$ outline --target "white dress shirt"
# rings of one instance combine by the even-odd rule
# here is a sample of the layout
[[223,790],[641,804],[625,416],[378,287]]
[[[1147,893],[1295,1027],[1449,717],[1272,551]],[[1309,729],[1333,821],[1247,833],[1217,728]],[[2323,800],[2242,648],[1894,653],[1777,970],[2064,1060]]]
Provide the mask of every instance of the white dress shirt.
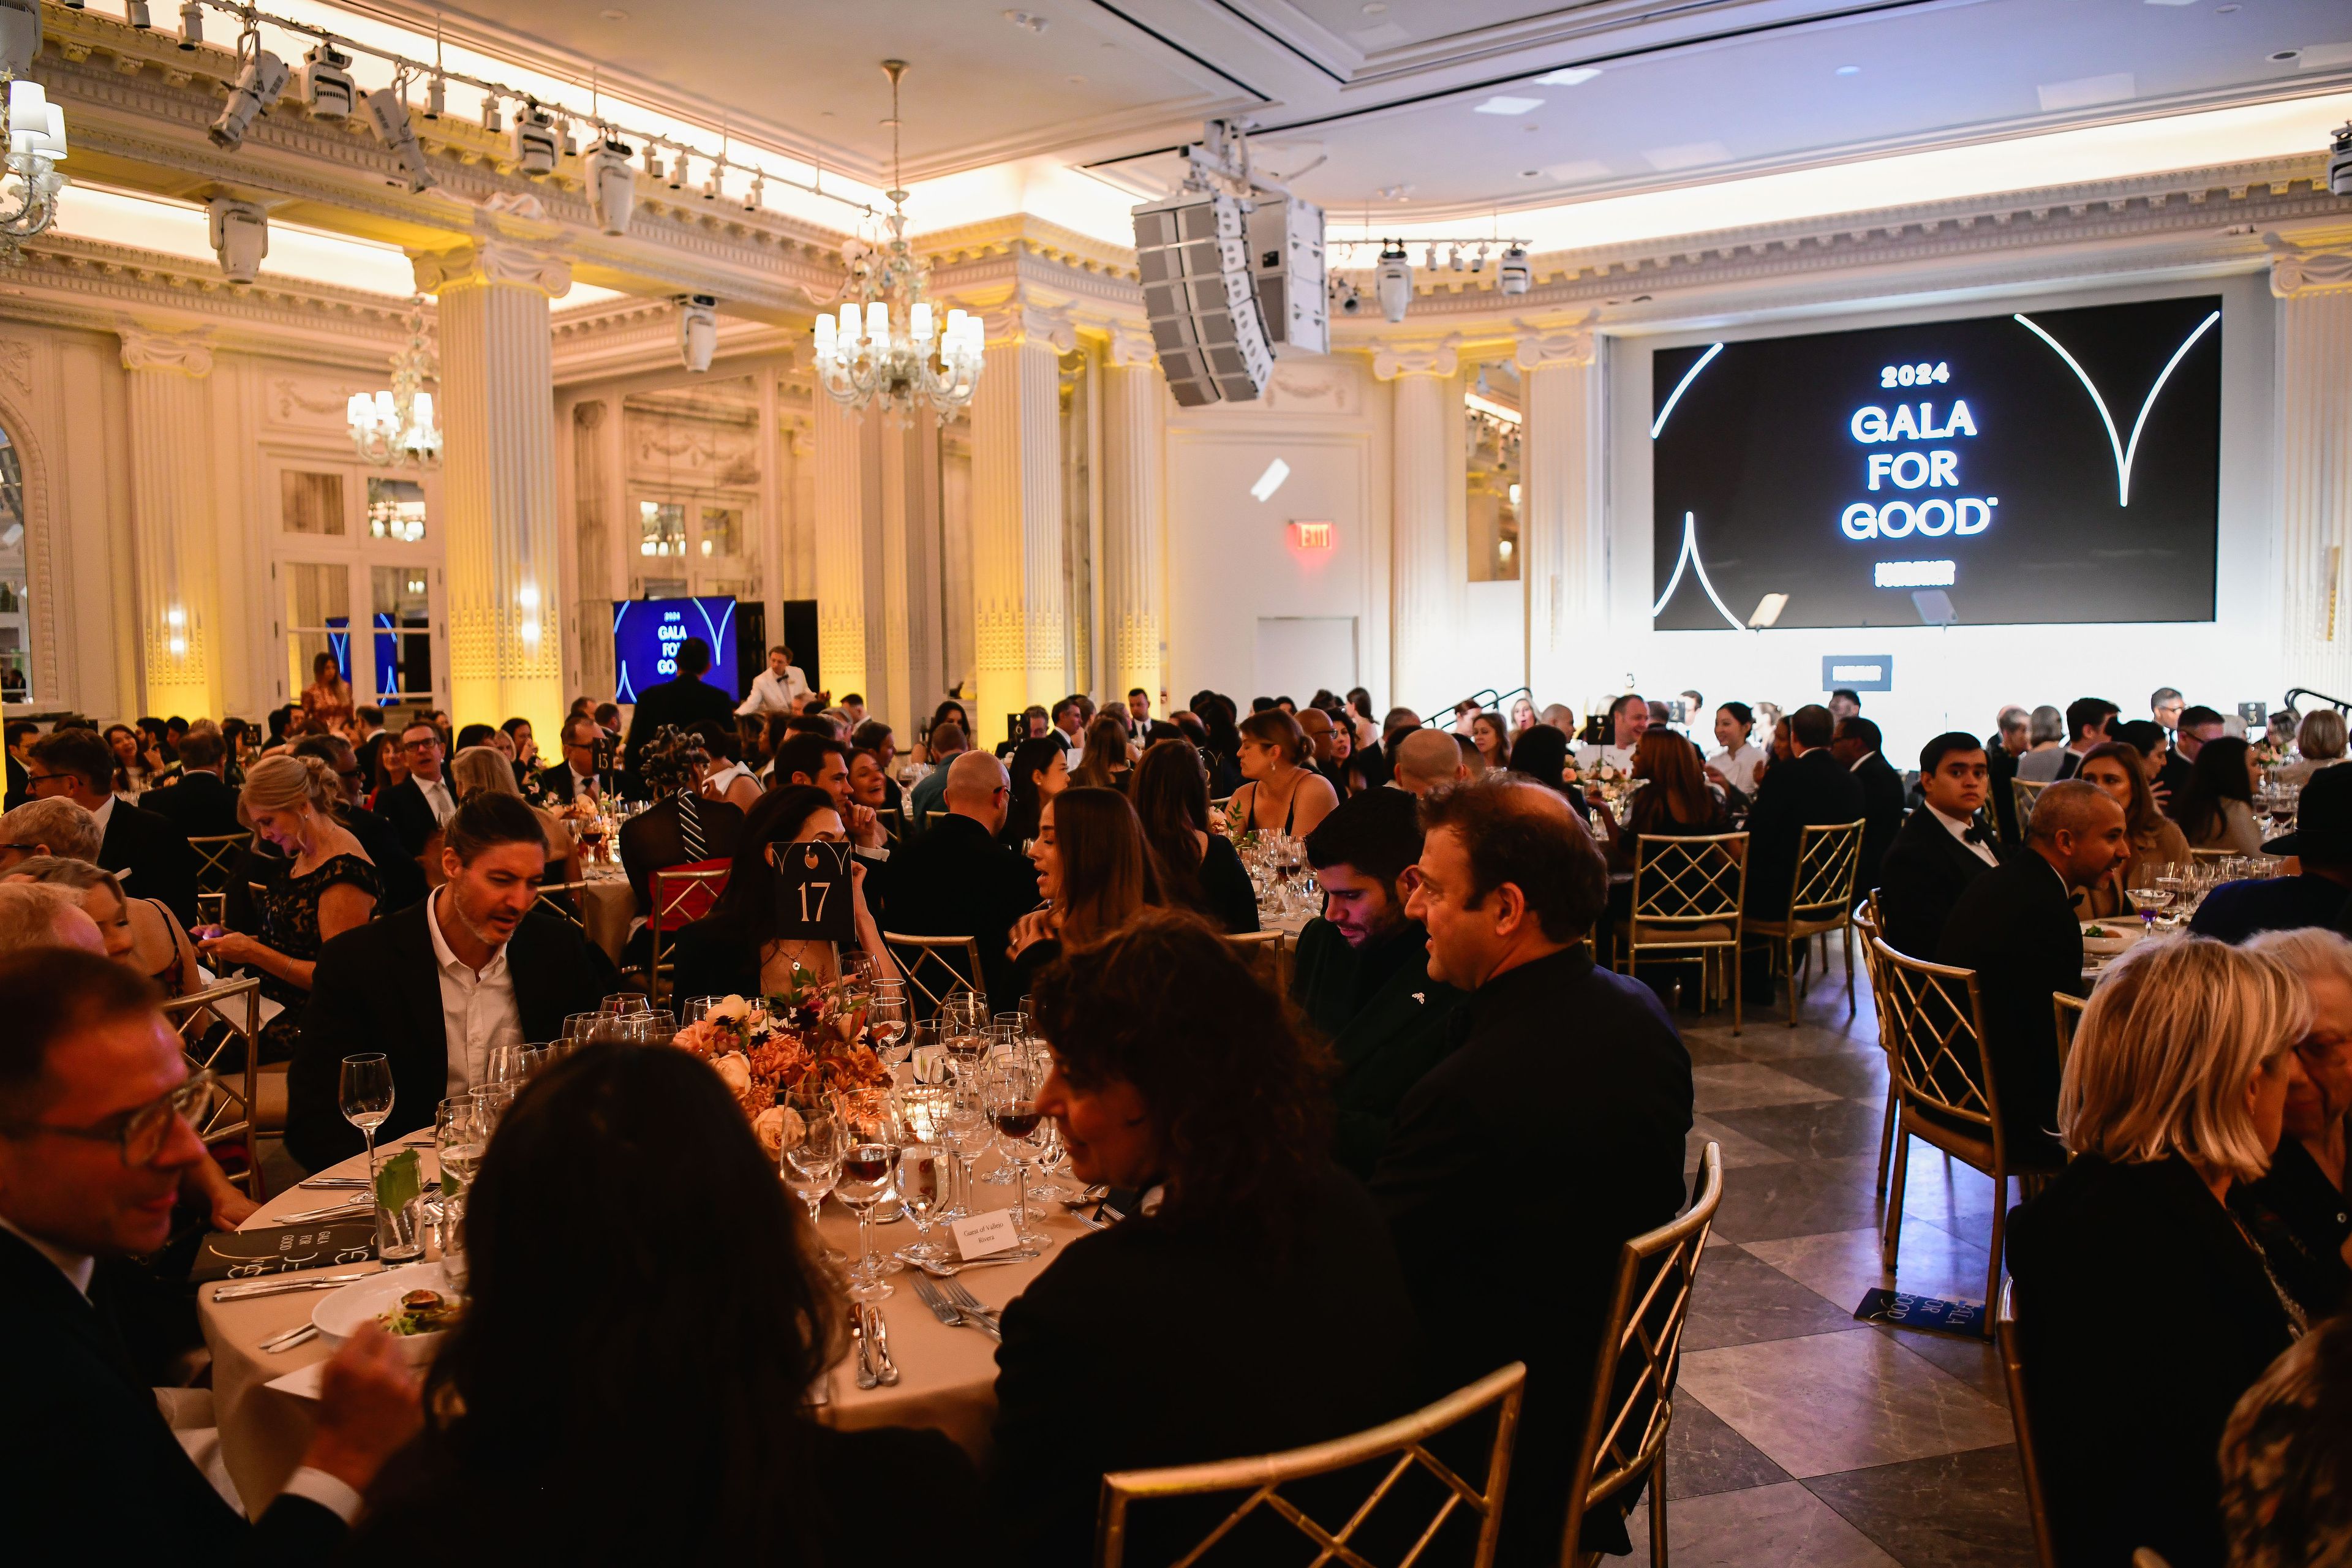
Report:
[[1719,751],[1707,759],[1708,764],[1721,773],[1731,787],[1745,795],[1752,795],[1755,790],[1755,773],[1766,756],[1764,750],[1750,742],[1744,742],[1735,750]]
[[501,946],[480,971],[474,970],[456,955],[444,937],[439,919],[440,892],[428,899],[428,931],[434,950],[444,1019],[444,1037],[447,1058],[446,1093],[454,1098],[487,1082],[488,1059],[493,1047],[524,1043],[505,945]]
[[572,768],[567,761],[565,768],[569,782],[565,798],[567,802],[575,802],[584,798],[593,798],[598,783],[596,774],[583,774]]
[[788,665],[782,679],[765,668],[755,677],[751,692],[734,711],[739,715],[780,711],[790,712],[810,693],[804,675],[800,667]]
[[1981,840],[1972,841],[1967,837],[1972,825],[1969,820],[1952,816],[1929,804],[1926,807],[1954,837],[1987,864],[1998,866],[1999,860],[1988,843]]
[[435,816],[436,825],[445,826],[457,811],[457,805],[445,779],[429,781],[416,775],[411,775]]
[[121,797],[110,793],[102,805],[91,812],[102,840],[117,802]]

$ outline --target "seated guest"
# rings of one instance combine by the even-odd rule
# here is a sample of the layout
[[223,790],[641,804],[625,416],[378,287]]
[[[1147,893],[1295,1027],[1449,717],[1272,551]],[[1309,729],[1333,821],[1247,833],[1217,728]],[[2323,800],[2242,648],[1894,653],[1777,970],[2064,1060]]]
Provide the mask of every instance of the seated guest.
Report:
[[[1449,1027],[1456,1047],[1405,1095],[1372,1181],[1419,1307],[1433,1389],[1458,1387],[1516,1359],[1528,1367],[1515,1473],[1536,1480],[1514,1495],[1503,1525],[1502,1562],[1528,1564],[1559,1561],[1566,1491],[1589,1402],[1591,1376],[1623,1241],[1672,1218],[1684,1205],[1683,1157],[1694,1104],[1690,1058],[1655,995],[1635,980],[1596,968],[1580,943],[1605,906],[1603,860],[1559,795],[1503,774],[1429,795],[1420,807],[1425,839],[1407,913],[1429,930],[1429,977],[1467,992]],[[1623,1552],[1627,1546],[1617,1510],[1602,1510],[1583,1544]],[[1508,1268],[1465,1262],[1510,1258]]]
[[[905,806],[904,795],[892,771],[898,751],[894,732],[887,723],[872,718],[857,725],[850,739],[853,772],[857,768],[857,753],[867,755],[879,780],[878,788],[883,799],[874,807],[898,813],[903,824]],[[865,804],[875,805],[866,799],[867,787],[861,782],[856,786],[857,798]]]
[[0,879],[0,955],[48,947],[69,947],[104,956],[107,944],[93,918],[85,910],[73,888],[60,884]]
[[379,1145],[432,1123],[441,1099],[483,1086],[492,1047],[559,1038],[566,1016],[595,1009],[614,984],[611,962],[562,916],[535,907],[545,864],[543,831],[537,816],[516,796],[487,792],[466,803],[446,828],[441,856],[445,884],[418,904],[337,936],[320,948],[288,1083],[287,1150],[312,1171],[362,1152],[362,1135],[343,1118],[337,1100],[341,1066],[347,1056],[378,1051],[388,1057],[395,1088],[395,1106],[378,1131]]
[[1072,784],[1121,789],[1127,786],[1133,765],[1125,725],[1108,712],[1095,720],[1087,731],[1080,761],[1071,773]]
[[1351,783],[1347,761],[1352,752],[1352,736],[1342,719],[1321,708],[1311,706],[1297,717],[1311,751],[1309,766],[1331,784],[1338,797],[1344,800],[1360,782]]
[[1471,719],[1468,728],[1469,739],[1484,761],[1488,771],[1502,771],[1507,766],[1510,741],[1505,716],[1500,713],[1481,712]]
[[2352,1558],[2352,1317],[2338,1317],[2316,1325],[2277,1358],[2239,1401],[2223,1432],[2220,1455],[2221,1519],[2231,1568],[2336,1568]]
[[293,746],[291,754],[298,758],[316,758],[325,763],[340,784],[340,797],[335,804],[335,817],[358,841],[375,868],[383,889],[377,906],[380,913],[403,909],[423,898],[428,889],[423,868],[403,852],[398,833],[386,819],[359,804],[362,775],[350,742],[341,736],[307,736]]
[[1169,903],[1192,910],[1227,933],[1253,932],[1259,929],[1255,891],[1231,840],[1209,832],[1205,773],[1198,752],[1186,742],[1155,742],[1134,770],[1129,793],[1142,826],[1162,895]]
[[[982,973],[974,984],[991,996],[1015,996],[1008,948],[1013,924],[1039,903],[1034,868],[1026,858],[996,841],[1009,804],[1009,781],[1003,763],[987,752],[961,751],[925,778],[943,780],[943,816],[917,840],[893,857],[889,871],[891,931],[898,935],[971,935],[979,945]],[[941,991],[940,974],[917,974]]]
[[1993,831],[1981,815],[1989,787],[1988,754],[1973,736],[1953,731],[1934,738],[1921,751],[1919,780],[1924,802],[1897,832],[1880,868],[1878,891],[1882,937],[1891,948],[1915,958],[1935,953],[1951,910],[1964,890],[1984,869],[2000,863]]
[[[1054,1064],[1035,1102],[1056,1123],[1077,1180],[1145,1192],[1141,1213],[1066,1244],[1003,1313],[990,1512],[1006,1524],[1005,1562],[1074,1563],[1088,1562],[1103,1472],[1237,1458],[1339,1437],[1402,1415],[1415,1404],[1413,1315],[1393,1249],[1363,1188],[1332,1166],[1320,1059],[1289,1028],[1280,1001],[1226,942],[1186,913],[1147,910],[1040,978],[1034,1005]],[[1199,1503],[1141,1504],[1132,1515],[1129,1561],[1168,1563],[1209,1533],[1234,1500],[1222,1497]],[[1300,1538],[1268,1519],[1220,1544],[1246,1557],[1278,1538],[1295,1553]],[[1055,807],[1090,795],[1125,807],[1110,792],[1072,789]]]
[[577,713],[565,721],[560,733],[562,760],[538,775],[541,796],[559,806],[598,798],[604,785],[597,764],[601,730],[591,716]]
[[2186,798],[2193,773],[2194,760],[2205,742],[2224,737],[2228,732],[2227,722],[2219,711],[2200,704],[2182,709],[2173,733],[2171,747],[2158,782],[2168,813],[2177,820]]
[[2279,784],[2302,784],[2313,775],[2343,761],[2347,752],[2347,722],[2344,713],[2333,708],[2319,708],[2303,716],[2296,733],[2295,744],[2298,757],[2275,770],[2273,776]]
[[[451,762],[450,771],[453,791],[461,805],[478,795],[493,793],[523,798],[507,759],[493,747],[464,747]],[[549,880],[575,881],[582,874],[581,850],[566,820],[547,808],[534,805],[530,806],[541,824],[548,864],[547,876]],[[438,878],[427,878],[437,886]]]
[[1036,837],[1044,808],[1069,785],[1070,775],[1065,745],[1056,734],[1024,741],[1012,750],[1007,766],[1010,778],[1010,806],[999,837],[1007,847],[1025,854],[1030,841]]
[[0,871],[0,883],[24,883],[58,887],[70,890],[99,930],[106,954],[153,982],[164,996],[186,995],[205,988],[209,984],[190,935],[157,900],[128,899],[115,875],[86,860],[34,856]]
[[856,798],[851,777],[852,751],[843,741],[803,732],[790,737],[777,749],[771,788],[799,784],[818,787],[826,793],[842,822],[854,850],[861,858],[878,864],[888,858],[882,825],[873,808]]
[[1754,793],[1757,771],[1764,759],[1764,751],[1751,741],[1755,721],[1754,710],[1746,703],[1735,701],[1723,704],[1716,711],[1713,730],[1721,749],[1706,760],[1706,775],[1710,781],[1742,801]]
[[81,807],[95,818],[101,838],[96,860],[102,868],[126,876],[131,895],[160,899],[185,927],[196,923],[195,882],[196,858],[184,833],[168,818],[116,796],[112,788],[115,759],[101,735],[89,729],[65,729],[37,736],[28,742],[29,787],[36,799],[63,799]]
[[649,880],[655,871],[732,857],[740,838],[746,815],[728,803],[705,800],[698,794],[703,759],[698,742],[688,733],[673,730],[648,735],[635,772],[656,804],[625,822],[618,835],[618,852],[642,918],[653,911]]
[[23,746],[33,736],[40,733],[40,725],[28,720],[13,720],[5,721],[5,808],[11,810],[31,799],[26,758],[22,754]]
[[1395,759],[1392,786],[1418,797],[1433,790],[1470,777],[1470,770],[1454,736],[1444,731],[1429,729],[1412,729],[1396,737],[1391,751]]
[[142,806],[166,817],[188,837],[215,837],[246,831],[238,820],[236,793],[225,784],[222,771],[226,749],[216,731],[192,732],[178,749],[180,773],[176,782],[153,791],[141,800]]
[[2255,855],[2262,850],[2262,838],[2252,803],[2259,768],[2250,745],[2242,738],[2225,736],[2201,745],[2177,816],[2191,847],[2221,849],[2236,855]]
[[[773,874],[780,845],[814,842],[846,844],[846,831],[828,793],[809,785],[785,785],[770,792],[747,817],[733,856],[728,883],[706,916],[678,930],[671,994],[683,998],[709,995],[771,995],[790,990],[803,978],[824,984],[839,977],[840,967],[833,943],[813,937],[783,937],[774,934],[779,922]],[[858,949],[873,960],[878,975],[894,975],[897,972],[866,902],[866,862],[851,856],[853,923]]]
[[1856,885],[1858,893],[1876,885],[1884,857],[1905,819],[1905,787],[1901,774],[1881,754],[1882,739],[1875,722],[1859,716],[1839,721],[1831,750],[1849,769],[1862,788],[1864,808],[1864,826]]
[[1401,1100],[1453,1047],[1449,1026],[1462,993],[1429,977],[1426,930],[1406,912],[1405,872],[1418,862],[1423,845],[1413,797],[1399,791],[1378,790],[1344,801],[1304,844],[1324,893],[1324,912],[1299,932],[1290,996],[1307,1024],[1330,1045],[1341,1074],[1336,1085],[1335,1159],[1349,1171],[1368,1178],[1388,1141]]
[[929,732],[927,747],[931,768],[906,793],[907,811],[906,834],[917,837],[929,826],[930,814],[947,809],[942,803],[948,782],[949,770],[954,759],[970,749],[966,732],[960,724],[950,721],[935,725]]
[[411,858],[422,858],[434,833],[446,825],[457,809],[457,801],[444,775],[445,749],[439,730],[427,721],[416,720],[402,729],[400,742],[400,763],[406,776],[376,791],[372,808],[387,818],[399,832],[404,849]]
[[[2129,742],[2115,742],[2095,748],[2080,763],[2075,777],[2099,788],[2125,810],[2130,855],[2127,862],[2077,895],[2077,912],[2089,919],[2134,914],[2128,889],[2153,886],[2152,879],[2169,865],[2186,866],[2191,859],[2186,840],[2178,826],[2163,816],[2149,788],[2143,755]],[[2340,907],[2344,892],[2339,887],[2336,904]],[[2332,912],[2321,923],[2332,922]]]
[[2304,1077],[2288,1089],[2282,1139],[2268,1171],[2260,1180],[2231,1190],[2232,1204],[2248,1222],[2292,1294],[2315,1319],[2337,1310],[2352,1292],[2352,1218],[2347,1200],[2347,1114],[2352,1111],[2352,943],[2332,931],[2304,930],[2266,932],[2246,943],[2247,949],[2284,963],[2303,984],[2312,1008],[2312,1024],[2295,1046]]
[[1847,824],[1866,819],[1863,789],[1854,773],[1830,751],[1834,723],[1826,708],[1810,703],[1789,714],[1775,733],[1788,737],[1790,759],[1773,763],[1766,772],[1755,795],[1748,824],[1750,838],[1745,897],[1746,912],[1756,918],[1779,919],[1786,914],[1798,867],[1798,846],[1803,826]]
[[1650,725],[1648,702],[1637,693],[1629,692],[1617,699],[1609,709],[1612,739],[1607,744],[1580,746],[1577,758],[1580,769],[1589,773],[1605,763],[1621,771],[1630,770],[1634,748]]
[[2257,932],[2310,927],[2339,928],[2352,889],[2352,771],[2330,768],[2315,774],[2301,791],[2294,831],[2261,846],[2263,853],[2290,857],[2285,867],[2293,875],[2232,880],[2210,889],[2190,919],[2191,931],[2236,943]]
[[2057,1158],[2053,1133],[2059,1079],[2053,996],[2084,994],[2082,930],[2074,909],[2074,890],[2095,884],[2127,859],[2129,849],[2123,809],[2091,784],[2074,781],[2044,788],[2032,811],[2024,851],[1972,880],[1955,904],[1932,958],[1933,962],[1976,971],[1990,1058],[2011,1159],[2018,1166]]
[[2151,798],[2158,811],[2168,804],[2162,781],[2170,754],[2170,745],[2165,729],[2152,721],[2111,723],[2110,731],[2114,741],[2126,744],[2137,753],[2140,770],[2150,787]]
[[365,1327],[328,1363],[302,1462],[274,1502],[251,1524],[227,1503],[183,1447],[158,1409],[154,1370],[139,1368],[116,1310],[138,1279],[131,1259],[155,1252],[167,1241],[176,1194],[206,1154],[188,1119],[199,1111],[178,1037],[157,1010],[153,990],[130,971],[96,954],[48,948],[0,959],[0,1330],[22,1351],[9,1374],[6,1475],[13,1558],[27,1563],[85,1560],[102,1534],[101,1557],[162,1563],[306,1565],[332,1560],[379,1465],[419,1426],[414,1379],[390,1337]]
[[[2143,1546],[2178,1568],[2222,1563],[2216,1452],[2232,1406],[2301,1329],[2263,1258],[2226,1206],[2232,1186],[2263,1176],[2280,1139],[2285,1096],[2301,1069],[2294,1047],[2310,1019],[2302,987],[2278,961],[2197,937],[2140,943],[2107,970],[2077,1026],[2060,1096],[2058,1123],[2073,1159],[2012,1215],[2007,1244],[2057,1562],[2124,1565]],[[2117,1292],[2129,1280],[2161,1289],[2162,1310],[2119,1310]]]
[[2120,711],[2116,705],[2105,700],[2085,697],[2068,704],[2064,716],[2068,741],[2063,748],[2044,749],[2038,744],[2018,762],[2017,777],[2032,782],[2052,782],[2072,778],[2084,756],[2093,748],[2107,741],[2106,726]]
[[1605,854],[1612,872],[1632,873],[1637,858],[1636,840],[1642,837],[1696,837],[1731,831],[1724,805],[1706,781],[1696,750],[1672,730],[1652,729],[1635,745],[1631,776],[1646,783],[1633,796],[1621,826],[1596,784],[1590,785],[1586,802],[1600,817],[1612,836]]
[[[1570,792],[1564,777],[1570,748],[1568,738],[1549,724],[1538,724],[1517,736],[1511,744],[1508,770],[1566,795]],[[1571,805],[1580,806],[1582,803],[1571,797]]]
[[1032,741],[1052,739],[1057,750],[1066,750],[1069,742],[1055,726],[1052,717],[1044,706],[1033,704],[1023,711],[1021,735],[999,743],[994,753],[1001,758],[1010,757],[1022,745]]
[[1229,810],[1236,834],[1269,830],[1297,837],[1310,832],[1339,802],[1331,783],[1313,770],[1313,747],[1297,719],[1276,708],[1255,713],[1240,725],[1239,767],[1245,782],[1234,792]]
[[1139,820],[1125,797],[1115,791],[1075,786],[1048,802],[1028,855],[1035,869],[1035,887],[1045,906],[1023,916],[1011,930],[1007,952],[1013,964],[1010,995],[1034,993],[1037,975],[1068,949],[1094,942],[1161,896]]
[[693,727],[705,752],[704,773],[698,788],[706,800],[723,801],[747,813],[756,804],[764,789],[752,770],[742,762],[740,736],[732,721],[702,720]]
[[30,800],[0,815],[0,872],[26,858],[43,856],[85,860],[96,864],[102,837],[95,817],[72,801],[60,797]]
[[[425,1378],[429,1421],[379,1474],[344,1563],[396,1565],[429,1560],[908,1564],[935,1560],[939,1542],[982,1509],[970,1460],[940,1432],[883,1426],[845,1432],[814,1417],[807,1401],[844,1343],[838,1304],[793,1202],[719,1077],[685,1052],[601,1045],[575,1054],[532,1080],[505,1112],[467,1197],[466,1230],[471,1282],[465,1312]],[[600,1308],[576,1310],[578,1261],[599,1257]],[[634,1239],[616,1252],[609,1244],[617,1224]]]

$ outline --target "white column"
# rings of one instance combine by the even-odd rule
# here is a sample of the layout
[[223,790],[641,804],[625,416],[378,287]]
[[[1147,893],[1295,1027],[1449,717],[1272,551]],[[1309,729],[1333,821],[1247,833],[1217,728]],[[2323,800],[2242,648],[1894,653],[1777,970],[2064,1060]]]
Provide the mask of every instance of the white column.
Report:
[[1104,459],[1101,582],[1108,669],[1101,685],[1106,700],[1124,700],[1124,693],[1139,686],[1162,710],[1162,590],[1165,547],[1165,393],[1150,334],[1138,329],[1115,330],[1105,372]]
[[608,403],[598,399],[576,405],[572,412],[574,531],[572,554],[574,569],[577,656],[581,689],[601,700],[615,687],[612,628],[612,566],[615,547],[607,521],[618,510],[608,478]]
[[127,384],[134,574],[145,713],[220,717],[218,582],[215,574],[212,425],[207,378],[213,367],[212,350],[197,338],[149,332],[127,326],[119,330]]
[[865,694],[869,682],[866,598],[866,511],[864,416],[842,406],[819,386],[814,396],[815,583],[819,632],[817,683],[837,700],[852,690]]
[[1462,404],[1453,392],[1458,359],[1452,338],[1435,345],[1382,345],[1374,356],[1375,375],[1394,382],[1391,438],[1393,470],[1391,494],[1392,615],[1391,701],[1405,705],[1451,700],[1454,672],[1452,645],[1467,568],[1451,543],[1462,532],[1465,499]]
[[1066,318],[1017,302],[989,319],[984,368],[971,405],[971,515],[978,694],[974,719],[984,735],[994,735],[1007,715],[1033,703],[1049,706],[1067,692],[1057,357],[1076,342]]
[[444,501],[452,710],[458,724],[526,717],[538,735],[555,735],[565,710],[556,600],[560,588],[550,303],[571,288],[570,266],[560,258],[499,241],[414,258],[417,288],[437,297],[444,456]]
[[2284,658],[2286,680],[2335,696],[2352,694],[2352,253],[2289,250],[2273,258],[2271,289],[2279,300],[2281,561],[2284,576]]
[[1526,595],[1527,678],[1540,704],[1570,699],[1590,686],[1579,678],[1605,628],[1605,523],[1603,509],[1604,384],[1590,317],[1577,323],[1528,330],[1518,339],[1514,358],[1524,377],[1521,569]]

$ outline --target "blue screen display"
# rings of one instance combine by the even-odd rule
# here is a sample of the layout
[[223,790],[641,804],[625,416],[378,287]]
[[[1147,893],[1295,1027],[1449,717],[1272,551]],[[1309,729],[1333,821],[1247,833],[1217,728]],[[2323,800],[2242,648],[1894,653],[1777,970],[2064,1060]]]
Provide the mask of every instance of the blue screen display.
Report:
[[733,698],[739,693],[733,620],[737,601],[729,595],[614,602],[614,628],[617,702],[634,704],[642,689],[677,676],[677,652],[687,638],[699,637],[711,647],[712,665],[701,679]]

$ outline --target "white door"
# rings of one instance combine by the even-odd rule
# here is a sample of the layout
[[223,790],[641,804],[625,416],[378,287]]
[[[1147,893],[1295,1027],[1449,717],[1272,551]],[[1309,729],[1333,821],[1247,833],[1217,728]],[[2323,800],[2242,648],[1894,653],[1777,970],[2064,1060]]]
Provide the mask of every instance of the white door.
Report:
[[1291,698],[1303,708],[1318,688],[1342,693],[1358,683],[1357,618],[1345,617],[1260,617],[1256,624],[1255,666],[1256,686],[1252,695]]

